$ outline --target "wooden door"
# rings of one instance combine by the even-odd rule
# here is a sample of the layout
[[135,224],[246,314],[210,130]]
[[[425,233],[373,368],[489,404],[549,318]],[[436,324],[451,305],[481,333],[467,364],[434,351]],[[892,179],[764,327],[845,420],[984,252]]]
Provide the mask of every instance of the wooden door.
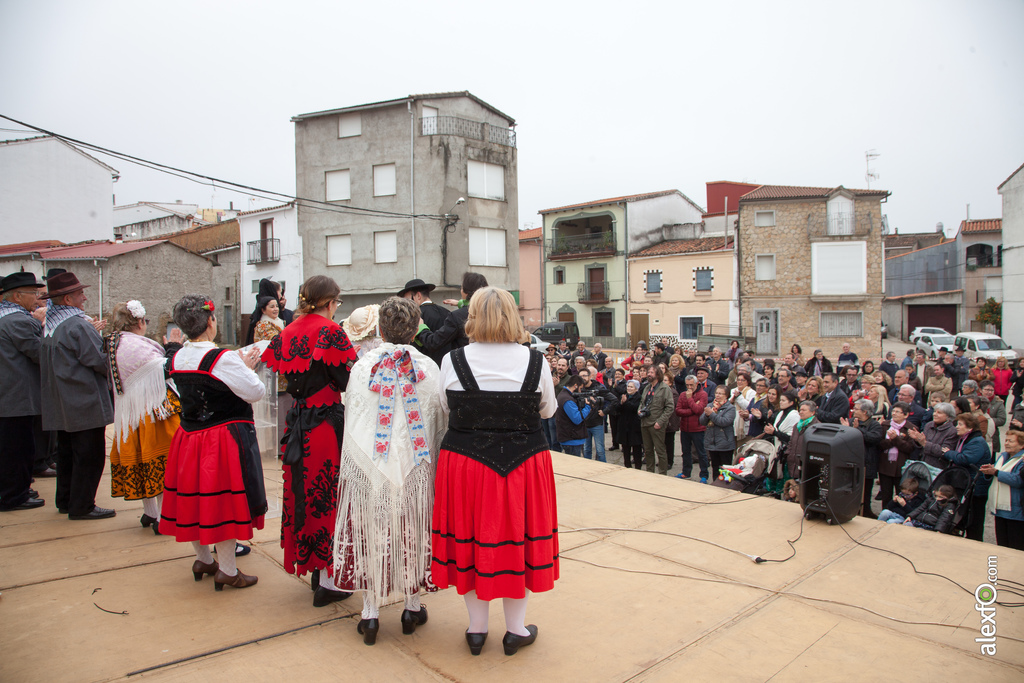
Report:
[[602,301],[607,300],[605,289],[605,267],[596,267],[588,269],[588,301]]
[[638,342],[642,340],[646,342],[649,336],[649,314],[630,314],[630,342],[632,347],[635,348]]

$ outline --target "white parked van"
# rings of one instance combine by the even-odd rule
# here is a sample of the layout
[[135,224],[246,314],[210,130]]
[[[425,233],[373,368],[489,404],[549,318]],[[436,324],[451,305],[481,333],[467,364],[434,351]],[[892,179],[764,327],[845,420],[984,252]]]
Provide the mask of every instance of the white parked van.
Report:
[[997,335],[980,332],[961,332],[955,336],[955,346],[962,346],[965,350],[965,356],[972,358],[982,357],[986,359],[990,367],[1001,356],[1005,357],[1013,365],[1018,357],[1018,353],[1008,346],[1004,340]]

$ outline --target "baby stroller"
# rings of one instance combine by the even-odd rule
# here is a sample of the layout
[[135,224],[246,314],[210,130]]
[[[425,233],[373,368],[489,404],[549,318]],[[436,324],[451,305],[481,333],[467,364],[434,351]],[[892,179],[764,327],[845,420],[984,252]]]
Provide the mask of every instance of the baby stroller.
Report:
[[756,439],[745,443],[735,451],[731,469],[724,468],[723,479],[718,478],[719,473],[713,473],[715,477],[713,485],[751,494],[759,494],[764,493],[764,482],[767,475],[775,466],[777,448],[771,441]]
[[918,484],[918,490],[922,492],[926,492],[930,490],[934,477],[938,475],[941,471],[936,468],[932,468],[926,462],[913,460],[906,462],[902,471],[902,476],[900,482],[901,487],[911,477],[917,480]]
[[973,475],[967,467],[956,464],[952,464],[934,477],[928,492],[933,492],[943,485],[951,485],[955,491],[954,520],[948,532],[955,535],[963,536],[966,530],[971,501],[975,483],[975,476],[981,475]]

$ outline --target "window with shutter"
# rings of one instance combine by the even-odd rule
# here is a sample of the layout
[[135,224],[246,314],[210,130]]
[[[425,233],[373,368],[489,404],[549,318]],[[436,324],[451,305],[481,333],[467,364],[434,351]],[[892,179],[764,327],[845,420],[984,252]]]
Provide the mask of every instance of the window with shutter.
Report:
[[820,242],[812,244],[812,295],[853,295],[866,293],[867,268],[866,263],[866,242]]

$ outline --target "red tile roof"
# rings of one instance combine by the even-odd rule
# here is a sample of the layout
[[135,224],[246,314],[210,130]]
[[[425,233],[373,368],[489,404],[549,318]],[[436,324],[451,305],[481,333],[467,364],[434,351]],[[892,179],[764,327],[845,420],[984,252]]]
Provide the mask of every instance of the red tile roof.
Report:
[[731,249],[734,239],[730,236],[726,245],[724,236],[693,239],[675,240],[666,241],[646,248],[632,255],[632,257],[643,257],[665,255],[719,251]]
[[56,247],[38,250],[41,259],[48,260],[92,259],[90,258],[103,259],[131,252],[149,248],[164,243],[168,240],[146,240],[144,241],[121,242],[97,241],[67,246]]
[[556,207],[539,211],[539,215],[563,210],[623,202],[629,202],[669,195],[675,193],[683,194],[677,190],[669,190],[622,196]]
[[57,240],[46,240],[6,245],[0,245],[0,255],[20,254],[37,252],[42,249],[59,246],[65,244]]
[[260,213],[278,210],[294,206],[294,202],[290,202],[283,204],[264,208],[238,212],[235,217],[245,216]]
[[845,190],[857,197],[877,197],[882,198],[887,197],[890,193],[884,190],[849,189],[841,186],[831,188],[819,187],[793,186],[761,185],[756,189],[743,195],[740,199],[741,202],[750,201],[785,199],[826,199],[838,190]]
[[965,220],[961,222],[959,229],[961,233],[972,233],[995,232],[1000,232],[1002,227],[1000,217],[995,219],[983,219]]
[[542,234],[542,228],[534,228],[536,229],[525,230],[519,231],[518,236],[519,241],[531,240],[532,239],[540,238]]

